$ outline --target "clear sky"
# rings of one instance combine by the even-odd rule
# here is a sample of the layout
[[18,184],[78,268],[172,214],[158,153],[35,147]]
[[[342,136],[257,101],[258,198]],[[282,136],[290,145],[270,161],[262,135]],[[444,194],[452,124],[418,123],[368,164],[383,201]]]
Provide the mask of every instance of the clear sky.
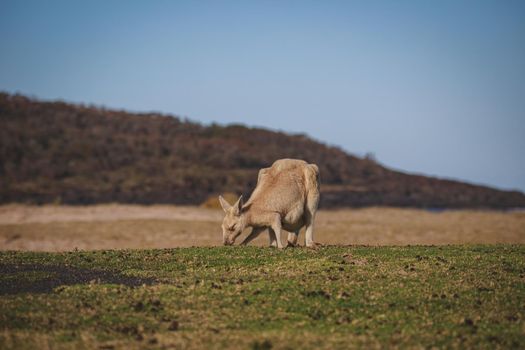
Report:
[[338,146],[359,156],[371,151],[382,164],[397,169],[490,185],[505,189],[525,189],[525,1],[496,0],[404,1],[123,1],[0,1],[0,90],[20,93],[44,99],[60,99],[136,111],[156,111],[183,116],[199,122],[236,123],[307,134],[323,142]]

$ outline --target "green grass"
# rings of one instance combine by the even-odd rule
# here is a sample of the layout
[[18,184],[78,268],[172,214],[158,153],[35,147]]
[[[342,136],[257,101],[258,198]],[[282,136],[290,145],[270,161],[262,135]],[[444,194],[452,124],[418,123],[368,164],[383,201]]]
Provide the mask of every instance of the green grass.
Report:
[[497,245],[493,246],[393,247],[325,247],[316,251],[299,248],[280,251],[268,248],[246,247],[190,248],[155,250],[136,250],[54,253],[0,252],[0,348],[188,348],[294,349],[299,348],[398,347],[525,348],[525,245]]

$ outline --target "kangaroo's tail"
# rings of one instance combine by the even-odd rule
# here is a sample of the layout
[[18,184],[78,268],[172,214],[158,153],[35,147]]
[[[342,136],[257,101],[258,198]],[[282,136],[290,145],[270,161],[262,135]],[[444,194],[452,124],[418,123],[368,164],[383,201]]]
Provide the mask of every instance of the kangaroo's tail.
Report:
[[319,192],[320,188],[320,178],[319,169],[317,165],[315,164],[308,164],[306,168],[306,173],[305,175],[306,181],[305,185],[308,192],[313,191]]

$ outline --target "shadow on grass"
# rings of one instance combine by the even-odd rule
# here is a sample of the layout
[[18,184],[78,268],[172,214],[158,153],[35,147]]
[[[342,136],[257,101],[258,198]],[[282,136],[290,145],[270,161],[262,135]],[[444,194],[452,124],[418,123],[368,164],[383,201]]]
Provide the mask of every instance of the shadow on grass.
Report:
[[55,287],[66,285],[97,283],[104,284],[118,284],[133,287],[140,286],[144,284],[149,285],[155,283],[155,278],[149,278],[128,276],[114,271],[95,270],[57,265],[33,264],[4,264],[0,266],[0,295],[27,293],[51,293]]

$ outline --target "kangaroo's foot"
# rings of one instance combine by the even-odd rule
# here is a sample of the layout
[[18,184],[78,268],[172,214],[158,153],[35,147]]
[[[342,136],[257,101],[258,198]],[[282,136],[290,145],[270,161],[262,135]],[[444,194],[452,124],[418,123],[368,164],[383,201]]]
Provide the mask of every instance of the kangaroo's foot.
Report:
[[313,242],[309,242],[306,246],[307,248],[312,249],[317,249],[323,246],[321,243],[315,242],[311,241]]
[[292,248],[299,247],[299,244],[295,242],[287,241],[287,244],[285,248]]

